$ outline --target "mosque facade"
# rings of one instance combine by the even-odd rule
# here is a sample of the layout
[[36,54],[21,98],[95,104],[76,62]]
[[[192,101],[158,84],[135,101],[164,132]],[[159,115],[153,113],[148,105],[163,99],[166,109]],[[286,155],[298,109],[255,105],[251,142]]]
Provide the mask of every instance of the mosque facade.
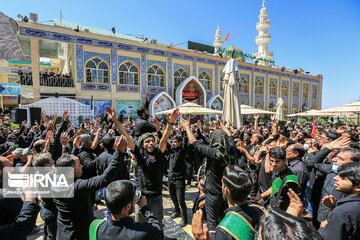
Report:
[[[123,114],[129,113],[134,114],[134,110],[145,102],[147,92],[151,93],[152,103],[152,112],[163,110],[188,101],[195,102],[204,106],[221,109],[223,94],[222,71],[228,59],[219,53],[224,44],[219,26],[216,31],[214,44],[215,54],[202,53],[187,49],[160,43],[155,40],[149,40],[91,28],[62,21],[54,21],[54,26],[31,22],[17,21],[10,19],[18,42],[23,54],[31,59],[31,63],[8,61],[2,60],[2,71],[6,71],[13,77],[12,84],[19,84],[20,94],[24,103],[30,103],[55,94],[70,97],[87,104],[93,97],[95,105],[95,114],[102,113],[105,105],[110,105]],[[270,22],[264,3],[263,4],[256,27],[259,33],[255,40],[258,47],[258,52],[252,55],[259,59],[253,63],[242,60],[238,61],[240,76],[239,90],[241,103],[263,109],[274,110],[277,100],[281,97],[284,102],[284,113],[294,113],[312,109],[321,109],[322,87],[323,78],[321,74],[312,75],[304,73],[303,69],[295,70],[272,66],[273,53],[267,50],[271,37],[268,33]],[[56,78],[44,78],[41,74],[50,70],[67,75],[69,80],[64,84],[58,84]],[[32,73],[31,81],[19,80],[15,73],[22,69]],[[15,98],[10,96],[4,100],[5,105],[16,103]],[[39,60],[44,57],[55,60],[46,65]]]

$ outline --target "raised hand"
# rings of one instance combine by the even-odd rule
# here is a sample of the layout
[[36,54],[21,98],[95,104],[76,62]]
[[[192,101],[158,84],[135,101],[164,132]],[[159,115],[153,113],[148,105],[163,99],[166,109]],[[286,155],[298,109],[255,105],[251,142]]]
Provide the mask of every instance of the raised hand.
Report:
[[197,124],[197,125],[198,130],[201,126],[201,121],[199,119],[196,124]]
[[333,207],[334,209],[336,204],[336,199],[335,197],[331,195],[329,195],[325,196],[322,200],[322,205],[326,207],[329,211],[332,211]]
[[210,238],[208,227],[206,223],[204,224],[202,224],[202,218],[203,214],[202,210],[197,210],[193,217],[192,222],[192,232],[195,240],[209,240]]
[[259,115],[258,114],[254,114],[254,119],[256,119],[254,120],[259,119]]
[[116,147],[117,150],[121,152],[125,152],[127,148],[127,145],[126,138],[122,135],[118,141]]
[[50,143],[54,143],[55,142],[54,137],[54,133],[51,131],[47,131],[46,138],[49,139]]
[[114,109],[109,106],[106,106],[106,111],[108,115],[109,118],[115,122],[117,119],[117,115]]
[[73,142],[73,147],[77,149],[81,148],[80,147],[80,144],[82,140],[82,137],[80,136],[76,136]]
[[61,132],[60,141],[60,142],[64,148],[65,147],[68,146],[70,140],[69,135],[68,133],[64,132],[62,134]]
[[328,144],[327,148],[331,150],[344,148],[348,147],[348,146],[351,141],[351,139],[347,137],[341,137],[337,139]]
[[167,116],[167,119],[170,124],[171,123],[175,123],[176,119],[178,118],[180,114],[180,110],[177,108],[175,109],[174,109],[170,116],[171,117]]
[[184,117],[180,120],[180,124],[185,130],[188,126],[190,129],[190,124],[189,120],[185,117]]
[[346,126],[342,126],[338,128],[336,132],[340,134],[344,133],[347,129],[347,127]]
[[69,118],[70,116],[71,115],[67,113],[69,112],[65,110],[63,113],[63,121],[67,121]]
[[56,122],[57,116],[57,115],[54,111],[51,116],[53,121]]
[[237,144],[237,148],[240,152],[244,152],[246,147],[244,143],[245,142],[239,141]]
[[25,120],[23,121],[22,121],[21,125],[25,127],[27,123],[27,121]]
[[46,112],[43,110],[41,113],[41,119],[45,119],[46,115]]
[[276,115],[271,115],[271,120],[273,123],[276,119]]
[[282,148],[286,148],[287,146],[287,138],[284,136],[280,136],[277,142],[277,146]]
[[302,215],[303,209],[303,205],[300,198],[299,197],[290,187],[289,190],[287,193],[288,196],[290,200],[290,202],[286,212],[291,215],[296,216],[294,217],[299,217]]
[[150,93],[148,91],[146,94],[146,101],[148,102],[150,99]]

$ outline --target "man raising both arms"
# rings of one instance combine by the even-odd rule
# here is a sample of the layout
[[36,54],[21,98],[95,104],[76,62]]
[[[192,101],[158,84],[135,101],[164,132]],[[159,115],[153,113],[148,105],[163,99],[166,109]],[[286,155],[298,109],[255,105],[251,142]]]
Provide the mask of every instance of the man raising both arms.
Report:
[[[174,110],[168,119],[167,124],[159,145],[155,145],[155,138],[153,134],[149,132],[142,134],[138,139],[137,145],[135,145],[134,140],[129,135],[124,127],[120,123],[117,118],[115,111],[107,105],[107,112],[121,134],[125,136],[128,141],[128,146],[134,154],[137,159],[138,169],[137,184],[141,191],[142,195],[147,197],[148,205],[154,214],[155,218],[159,220],[160,226],[162,226],[163,213],[162,194],[162,189],[163,169],[165,161],[165,151],[167,146],[167,142],[174,124],[179,115],[179,109],[174,109]],[[135,214],[135,220],[138,222],[145,222],[145,218],[140,211],[139,207],[136,205]]]

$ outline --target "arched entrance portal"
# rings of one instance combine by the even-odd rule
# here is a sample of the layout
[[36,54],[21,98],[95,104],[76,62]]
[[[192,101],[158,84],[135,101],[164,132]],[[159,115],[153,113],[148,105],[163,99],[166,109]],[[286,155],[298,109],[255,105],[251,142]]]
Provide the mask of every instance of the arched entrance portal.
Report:
[[163,111],[174,108],[176,106],[175,102],[170,95],[169,96],[166,92],[162,92],[160,93],[159,93],[150,101],[149,112],[150,117],[152,117],[156,114],[155,113]]
[[175,95],[176,103],[178,106],[184,104],[182,103],[192,102],[202,106],[206,107],[206,92],[203,86],[197,78],[193,76],[192,76],[181,82],[176,91]]

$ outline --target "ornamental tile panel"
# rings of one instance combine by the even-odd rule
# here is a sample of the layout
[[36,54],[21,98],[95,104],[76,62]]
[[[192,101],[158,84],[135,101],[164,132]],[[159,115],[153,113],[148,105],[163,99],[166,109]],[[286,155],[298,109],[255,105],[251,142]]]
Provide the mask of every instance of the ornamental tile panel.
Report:
[[172,76],[173,72],[172,74],[172,59],[170,58],[168,58],[168,68],[167,72],[168,80],[167,82],[168,86],[168,93],[171,97],[172,95],[172,82],[173,84]]
[[218,67],[219,66],[215,65],[215,95],[218,95],[219,89],[219,84],[218,71]]
[[116,50],[111,50],[111,60],[112,76],[112,82],[113,84],[117,84],[118,80],[117,82],[117,75],[118,77],[117,70],[117,55]]
[[76,45],[76,64],[77,78],[77,82],[83,82],[84,80],[84,67],[83,50],[83,46],[81,45]]
[[139,92],[140,90],[140,88],[139,87],[129,86],[117,85],[116,87],[116,91],[119,92]]
[[90,52],[84,52],[84,60],[85,64],[90,58],[97,57],[99,57],[103,59],[108,63],[106,64],[110,64],[110,56],[109,54],[105,54]]
[[155,94],[163,92],[166,92],[166,88],[149,88],[147,89],[150,94]]
[[141,54],[141,95],[142,103],[145,103],[146,99],[146,69],[147,71],[146,64],[146,54]]
[[148,68],[154,64],[159,64],[157,65],[161,66],[164,71],[164,75],[165,74],[166,68],[166,63],[161,61],[149,60],[147,60],[147,68]]
[[111,91],[111,86],[109,85],[92,84],[91,84],[83,83],[81,85],[81,90],[85,90],[100,91]]
[[176,64],[175,62],[174,67],[174,72],[179,68],[181,67],[185,69],[189,74],[190,76],[190,66],[188,65],[184,65]]
[[118,56],[118,66],[120,66],[123,62],[127,61],[131,61],[137,65],[137,67],[140,67],[140,59],[138,58],[134,58],[123,56]]

